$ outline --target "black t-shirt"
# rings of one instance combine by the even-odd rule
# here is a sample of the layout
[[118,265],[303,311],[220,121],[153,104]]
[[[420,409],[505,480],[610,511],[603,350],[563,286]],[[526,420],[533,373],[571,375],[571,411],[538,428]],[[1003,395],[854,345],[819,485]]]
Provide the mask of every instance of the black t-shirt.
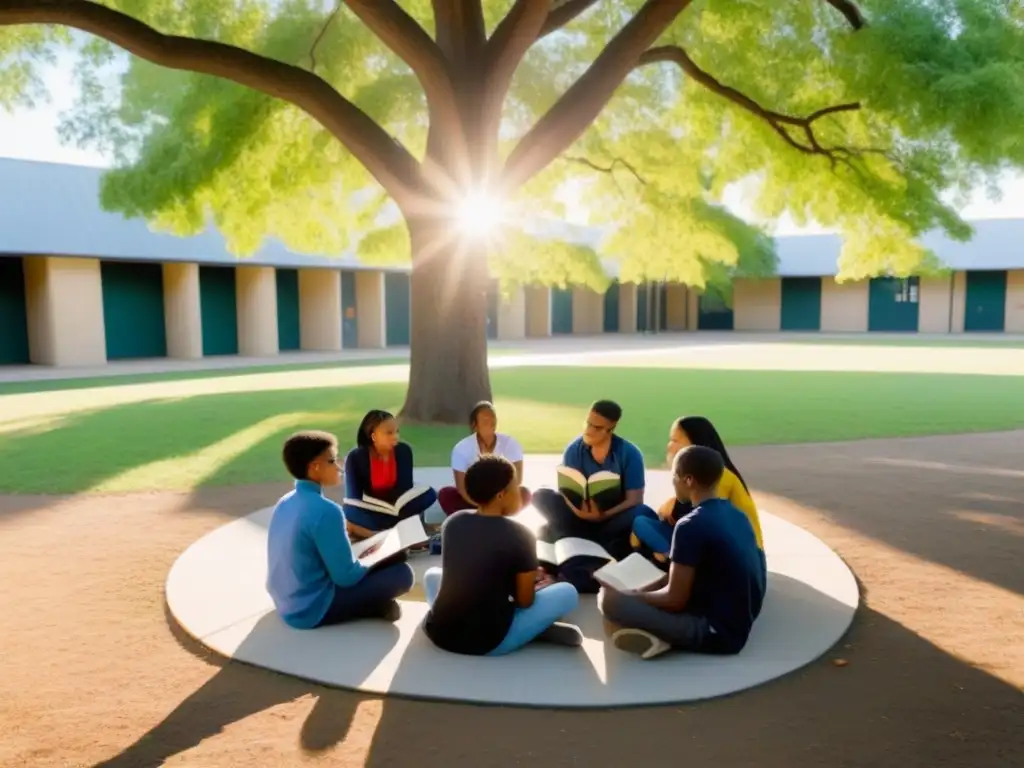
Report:
[[514,595],[517,574],[537,570],[536,538],[524,525],[506,518],[481,515],[471,511],[459,511],[446,520],[442,533],[442,574],[440,590],[424,624],[424,630],[436,646],[451,652],[472,655],[485,655],[499,646],[507,634],[515,613]]

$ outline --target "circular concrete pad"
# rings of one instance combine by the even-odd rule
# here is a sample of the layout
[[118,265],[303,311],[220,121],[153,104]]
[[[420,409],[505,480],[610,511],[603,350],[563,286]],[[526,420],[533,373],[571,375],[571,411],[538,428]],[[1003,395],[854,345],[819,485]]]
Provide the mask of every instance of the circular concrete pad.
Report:
[[[172,566],[166,587],[168,605],[175,618],[189,634],[216,652],[247,663],[329,685],[380,694],[510,705],[590,708],[680,702],[725,695],[777,678],[818,658],[839,640],[852,621],[860,597],[853,575],[837,555],[809,532],[762,511],[761,515],[769,572],[767,597],[746,648],[736,657],[715,657],[677,653],[646,662],[616,649],[607,640],[593,596],[584,596],[576,613],[568,618],[580,625],[587,639],[580,650],[536,643],[502,658],[460,656],[436,650],[419,628],[427,606],[415,600],[403,601],[403,617],[396,625],[373,620],[307,631],[291,630],[277,618],[266,590],[266,529],[272,511],[269,507],[218,528],[191,545]],[[531,458],[526,461],[525,483],[533,488],[552,483],[557,457]],[[668,472],[648,471],[647,499],[658,503],[671,494]],[[417,480],[438,487],[451,481],[447,468],[417,471]],[[409,558],[418,574],[441,559],[420,555]]]

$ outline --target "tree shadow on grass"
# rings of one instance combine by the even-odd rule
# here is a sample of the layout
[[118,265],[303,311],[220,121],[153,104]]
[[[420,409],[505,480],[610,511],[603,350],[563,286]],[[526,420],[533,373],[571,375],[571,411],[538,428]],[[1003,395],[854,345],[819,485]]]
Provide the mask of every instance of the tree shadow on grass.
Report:
[[[239,662],[228,660],[205,647],[182,630],[165,604],[165,618],[169,630],[183,650],[219,669],[209,680],[185,699],[159,723],[131,745],[113,757],[96,764],[94,768],[132,768],[161,765],[170,758],[197,746],[206,739],[216,736],[229,726],[262,711],[305,696],[316,696],[316,702],[304,721],[299,736],[299,745],[302,752],[317,753],[331,749],[345,739],[359,703],[371,698],[321,686],[293,677],[271,672]],[[397,628],[392,627],[392,644],[384,644],[360,661],[368,675],[399,638]],[[258,643],[262,630],[260,621],[238,650],[244,655],[246,643]]]

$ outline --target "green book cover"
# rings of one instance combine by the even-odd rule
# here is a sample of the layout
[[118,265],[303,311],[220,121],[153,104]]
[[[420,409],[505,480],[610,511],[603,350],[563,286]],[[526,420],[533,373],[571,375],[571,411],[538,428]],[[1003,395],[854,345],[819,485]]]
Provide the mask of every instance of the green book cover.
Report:
[[600,471],[587,478],[578,470],[560,465],[557,470],[558,474],[558,489],[572,505],[578,508],[587,500],[593,500],[601,510],[608,510],[622,501],[622,488],[621,477],[616,473],[608,471]]

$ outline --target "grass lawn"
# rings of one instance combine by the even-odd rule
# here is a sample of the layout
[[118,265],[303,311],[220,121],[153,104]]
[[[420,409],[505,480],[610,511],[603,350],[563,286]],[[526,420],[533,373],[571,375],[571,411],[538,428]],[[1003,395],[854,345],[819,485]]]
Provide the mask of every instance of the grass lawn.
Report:
[[[600,397],[614,397],[626,410],[619,432],[640,446],[651,464],[661,465],[669,422],[683,414],[705,414],[717,424],[730,445],[786,443],[997,430],[1024,427],[1024,383],[1016,376],[835,372],[748,371],[540,366],[493,370],[492,378],[503,430],[515,433],[529,453],[558,453],[581,429],[587,404]],[[117,402],[120,384],[106,384],[104,403],[57,413],[76,393],[47,392],[44,403],[56,409],[50,417],[19,418],[18,396],[0,396],[0,492],[29,493],[187,489],[199,486],[264,482],[283,478],[278,449],[284,436],[298,428],[315,427],[337,432],[344,446],[351,444],[359,418],[371,407],[399,408],[405,384],[399,381],[310,387],[309,377],[284,375],[268,389],[247,388],[237,371],[220,372],[226,392],[211,388],[199,394],[161,393],[158,384],[139,401]],[[447,465],[450,448],[466,431],[459,427],[409,427],[402,436],[413,445],[418,465]]]

